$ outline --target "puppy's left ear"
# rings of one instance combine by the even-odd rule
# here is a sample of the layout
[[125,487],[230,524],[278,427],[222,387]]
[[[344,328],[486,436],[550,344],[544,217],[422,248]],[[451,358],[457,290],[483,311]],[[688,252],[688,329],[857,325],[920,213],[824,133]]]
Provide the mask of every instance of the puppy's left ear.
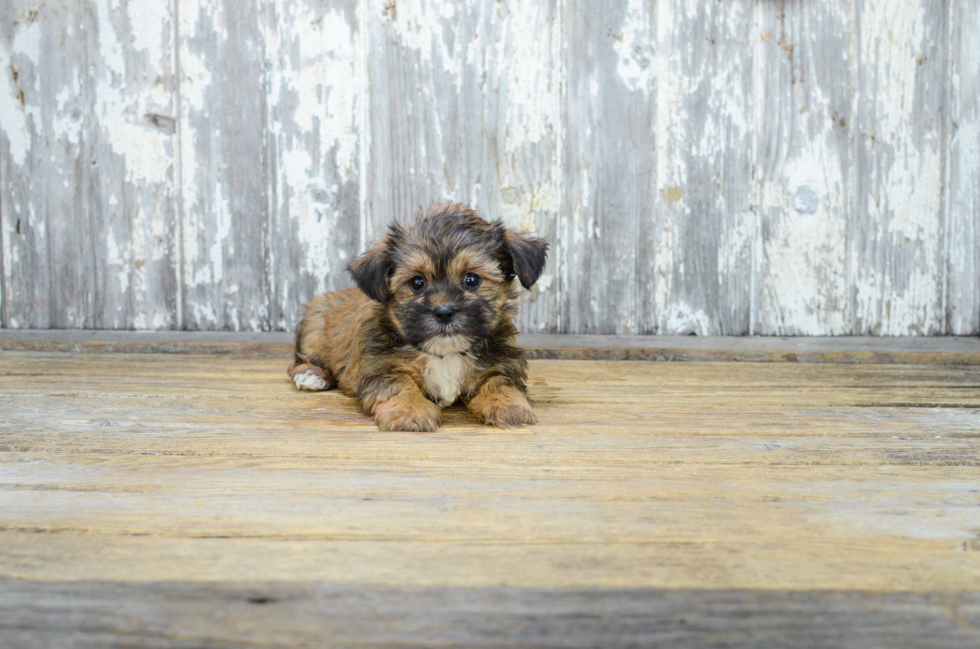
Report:
[[540,276],[544,269],[546,262],[548,244],[543,239],[521,235],[509,230],[505,230],[503,236],[503,248],[506,256],[510,259],[513,274],[517,276],[524,288],[530,289]]
[[371,299],[385,304],[390,296],[390,276],[394,266],[391,256],[391,252],[394,240],[400,234],[400,230],[394,223],[389,229],[389,233],[385,238],[378,242],[348,266],[348,270],[359,288]]

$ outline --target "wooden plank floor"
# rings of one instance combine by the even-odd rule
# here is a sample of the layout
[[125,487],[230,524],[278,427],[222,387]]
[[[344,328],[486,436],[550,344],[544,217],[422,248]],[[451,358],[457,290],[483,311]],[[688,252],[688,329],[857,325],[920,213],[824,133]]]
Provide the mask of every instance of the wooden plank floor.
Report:
[[232,356],[0,352],[0,647],[559,646],[980,647],[980,367],[771,363],[653,363],[618,361],[532,361],[530,391],[542,424],[511,432],[478,426],[462,408],[449,409],[438,433],[381,433],[340,393],[297,393],[285,376],[285,359]]

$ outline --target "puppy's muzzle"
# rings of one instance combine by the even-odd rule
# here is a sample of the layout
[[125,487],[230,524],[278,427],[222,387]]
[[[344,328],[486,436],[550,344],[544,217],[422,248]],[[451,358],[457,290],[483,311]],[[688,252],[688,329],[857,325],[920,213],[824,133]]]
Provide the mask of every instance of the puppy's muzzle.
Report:
[[449,305],[437,306],[433,311],[433,313],[436,319],[443,324],[447,324],[453,320],[457,310],[454,306]]

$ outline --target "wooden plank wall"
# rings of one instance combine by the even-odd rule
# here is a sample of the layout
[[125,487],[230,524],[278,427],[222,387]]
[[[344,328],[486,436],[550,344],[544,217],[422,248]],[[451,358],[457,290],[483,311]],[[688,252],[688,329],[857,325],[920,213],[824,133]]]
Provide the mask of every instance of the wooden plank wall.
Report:
[[349,286],[343,267],[393,219],[408,219],[418,205],[451,198],[552,241],[550,264],[538,285],[523,295],[519,323],[524,331],[633,334],[918,335],[980,334],[980,9],[971,0],[824,0],[619,0],[601,3],[572,0],[183,0],[159,3],[118,0],[7,0],[0,22],[0,325],[11,328],[79,328],[281,330],[293,327],[304,301],[318,292]]

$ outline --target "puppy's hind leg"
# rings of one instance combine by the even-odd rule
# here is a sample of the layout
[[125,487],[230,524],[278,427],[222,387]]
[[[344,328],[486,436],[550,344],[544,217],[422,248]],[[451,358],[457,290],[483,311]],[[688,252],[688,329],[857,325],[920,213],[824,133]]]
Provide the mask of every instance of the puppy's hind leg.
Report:
[[323,368],[307,363],[296,361],[288,370],[288,374],[292,379],[297,389],[304,391],[320,391],[332,389],[335,385],[333,377],[329,371]]
[[315,299],[306,305],[306,312],[304,316],[297,324],[295,334],[295,348],[294,361],[288,370],[288,374],[293,381],[297,389],[303,391],[316,391],[329,390],[336,386],[336,381],[329,369],[323,368],[318,356],[317,342],[323,335],[316,336],[317,331],[322,333],[325,326],[325,320],[322,312],[312,306],[323,297]]

